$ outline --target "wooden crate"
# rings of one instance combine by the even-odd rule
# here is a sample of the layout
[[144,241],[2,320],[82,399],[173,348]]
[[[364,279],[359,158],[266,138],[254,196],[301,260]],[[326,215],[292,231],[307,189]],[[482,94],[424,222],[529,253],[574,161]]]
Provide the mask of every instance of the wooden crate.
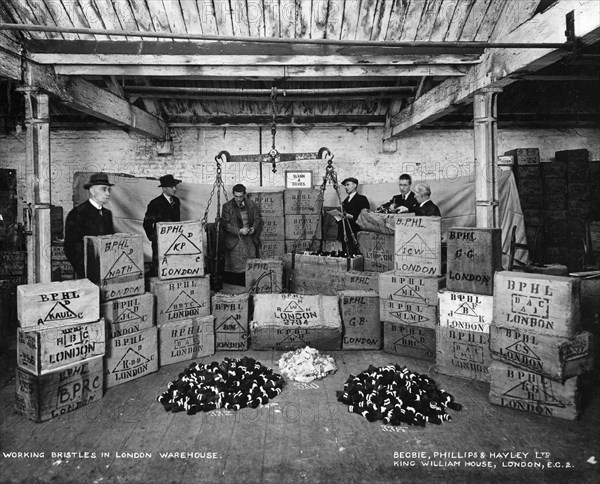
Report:
[[260,258],[264,258],[266,259],[279,257],[283,257],[285,254],[285,240],[267,240],[265,241],[261,241],[260,254]]
[[337,296],[306,296],[294,294],[256,294],[254,298],[254,315],[251,325],[251,345],[253,349],[262,350],[274,349],[279,350],[287,350],[301,348],[307,345],[320,350],[337,350],[341,349],[342,325]]
[[322,239],[321,226],[321,217],[320,213],[313,215],[285,215],[285,240],[310,239],[316,234],[317,239]]
[[98,356],[60,368],[40,376],[36,376],[21,368],[16,367],[16,379],[15,412],[37,422],[45,421],[66,414],[103,397],[103,356]]
[[106,341],[105,367],[104,384],[105,388],[110,388],[120,384],[140,378],[158,370],[158,352],[157,327],[151,327],[138,332],[116,337]]
[[215,350],[215,320],[214,316],[211,315],[179,321],[171,322],[158,326],[159,344],[159,366],[163,366],[179,362],[197,359],[214,354]]
[[380,298],[380,320],[386,322],[401,323],[410,326],[425,328],[435,329],[438,323],[438,305],[428,305],[415,302],[411,302],[392,299],[386,299]]
[[262,230],[260,236],[261,242],[264,244],[265,241],[277,240],[285,240],[285,220],[283,215],[276,216],[262,216],[263,224]]
[[459,330],[486,333],[490,332],[490,325],[493,321],[493,296],[449,291],[445,290],[439,292],[438,296],[439,300],[439,326]]
[[589,153],[587,149],[578,149],[574,150],[564,150],[555,152],[555,157],[556,161],[566,163],[567,167],[567,178],[569,182],[584,181],[588,179],[589,175]]
[[[336,295],[338,290],[343,290],[344,287],[334,288],[331,281],[343,272],[346,272],[347,264],[346,258],[307,255],[301,254],[296,254],[295,259],[294,269],[291,268],[292,255],[287,253],[284,259],[284,266],[285,280],[288,286],[288,290],[301,294],[321,294]],[[358,256],[350,259],[350,270],[360,270],[363,266],[363,256]]]
[[212,298],[213,315],[215,318],[215,343],[216,351],[223,350],[248,350],[249,320],[249,294],[247,293],[236,295],[217,293]]
[[284,192],[284,215],[303,215],[318,214],[320,215],[322,207],[322,200],[319,201],[320,189],[286,189]]
[[27,251],[0,251],[0,279],[7,279],[16,276],[23,276],[27,274]]
[[107,338],[112,338],[140,331],[154,325],[154,295],[148,292],[143,294],[114,300],[106,302],[100,305],[100,314],[105,319],[106,323]]
[[563,161],[555,161],[540,163],[541,173],[543,178],[552,178],[563,179],[566,184],[567,176],[567,163]]
[[538,209],[523,209],[523,216],[526,227],[539,227],[543,226],[543,221],[544,223],[542,211]]
[[493,276],[496,271],[502,270],[502,236],[501,229],[493,229],[466,227],[455,227],[448,230],[447,253],[447,276],[446,287],[452,291],[473,293],[487,295],[493,295]]
[[343,326],[343,330],[342,349],[355,349],[364,350],[371,349],[376,350],[382,348],[382,327],[379,316],[379,298],[378,294],[372,291],[365,291],[347,290],[339,292],[340,304],[340,310]]
[[56,327],[78,323],[83,323],[96,321],[100,318],[99,309],[99,288],[87,279],[80,280],[23,285],[17,286],[17,316],[21,328],[25,331],[43,328]]
[[545,207],[557,210],[562,210],[566,209],[567,203],[567,185],[566,180],[554,178],[543,178],[543,194],[542,199]]
[[26,332],[18,329],[17,340],[17,365],[35,375],[43,375],[62,367],[87,359],[105,355],[105,321],[101,319],[95,322],[48,328]]
[[282,190],[278,192],[256,192],[248,193],[248,198],[256,203],[263,217],[276,216],[281,216],[284,212],[284,195]]
[[158,277],[162,280],[196,277],[204,276],[203,230],[201,221],[185,221],[181,222],[158,222],[156,226],[158,251]]
[[155,296],[155,303],[156,307],[155,316],[156,325],[164,324],[173,321],[189,319],[193,317],[210,315],[210,281],[208,277],[194,278],[166,281],[162,281],[157,278],[150,278],[150,290]]
[[438,291],[445,287],[446,281],[446,277],[427,277],[411,275],[398,274],[393,271],[383,273],[379,274],[378,291],[381,299],[390,299],[427,305],[438,305]]
[[315,251],[319,250],[320,246],[320,234],[317,234],[317,236],[314,240],[310,239],[285,239],[285,254],[291,253],[295,249],[297,253],[301,253],[307,251]]
[[494,358],[503,362],[561,382],[592,369],[593,365],[593,357],[592,334],[584,331],[570,338],[540,335],[534,335],[514,329],[501,327],[494,325],[491,328],[490,348]]
[[436,330],[436,369],[440,373],[465,379],[486,382],[490,381],[489,367],[491,363],[490,340],[490,333],[457,329],[446,326],[439,326]]
[[357,235],[359,246],[364,259],[364,270],[371,271],[384,272],[394,270],[394,251],[395,247],[394,240],[394,235],[386,235],[377,233],[360,231]]
[[51,264],[52,280],[57,281],[70,280],[74,279],[74,271],[73,267],[67,258],[64,252],[64,243],[52,242],[51,251]]
[[100,301],[106,301],[131,296],[145,292],[144,283],[143,243],[141,235],[133,234],[116,234],[103,236],[84,236],[86,278],[100,286]]
[[504,271],[496,273],[495,278],[494,307],[494,321],[496,325],[534,334],[569,337],[577,333],[580,323],[580,281],[575,278]]
[[379,289],[379,282],[380,272],[367,271],[351,270],[348,271],[331,274],[331,284],[339,289],[336,290],[349,290],[372,291],[378,293]]
[[246,289],[250,294],[263,293],[281,293],[283,289],[283,261],[280,259],[248,259],[246,263],[246,275],[245,279],[246,283]]
[[425,328],[406,325],[401,323],[389,322],[383,322],[384,352],[400,356],[405,357],[429,361],[435,361],[436,357],[436,336],[435,329]]
[[408,275],[435,276],[441,276],[441,217],[421,217],[408,215],[396,218],[395,246],[395,271]]
[[538,374],[496,361],[492,361],[490,368],[490,402],[494,404],[539,415],[570,420],[579,418],[581,401],[579,394],[579,384],[578,377],[571,378],[562,383],[556,382]]
[[506,155],[512,156],[516,165],[536,165],[540,163],[540,157],[539,148],[519,148],[505,152],[505,156]]

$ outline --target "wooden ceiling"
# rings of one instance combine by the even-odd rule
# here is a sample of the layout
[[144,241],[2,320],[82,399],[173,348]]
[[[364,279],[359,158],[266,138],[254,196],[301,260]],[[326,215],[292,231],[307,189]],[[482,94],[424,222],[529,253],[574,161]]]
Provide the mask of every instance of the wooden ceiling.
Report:
[[[85,79],[172,124],[269,124],[274,109],[269,96],[272,86],[277,86],[276,122],[293,126],[316,125],[382,125],[393,103],[402,107],[447,79],[461,77],[480,62],[483,48],[458,48],[396,47],[394,41],[502,41],[511,31],[554,2],[543,0],[282,0],[4,0],[0,5],[0,22],[87,30],[60,32],[16,31],[16,40],[24,46],[27,56],[36,63],[52,65],[57,75]],[[63,106],[54,110],[57,122],[82,121],[81,115]],[[154,33],[160,37],[143,36]]]

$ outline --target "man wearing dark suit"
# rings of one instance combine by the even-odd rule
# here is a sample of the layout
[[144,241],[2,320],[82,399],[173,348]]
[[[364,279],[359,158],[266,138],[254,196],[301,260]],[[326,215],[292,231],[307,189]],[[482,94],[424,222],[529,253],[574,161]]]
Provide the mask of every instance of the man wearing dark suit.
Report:
[[84,258],[84,245],[83,240],[85,236],[92,236],[109,235],[114,233],[114,229],[111,211],[103,206],[110,200],[110,187],[114,185],[109,182],[107,174],[103,173],[94,173],[83,187],[90,192],[89,200],[75,207],[68,213],[65,224],[65,235],[64,248],[65,254],[73,267],[77,279],[85,277]]
[[245,285],[246,260],[259,257],[260,241],[260,235],[263,223],[259,208],[253,201],[247,198],[245,185],[237,184],[233,187],[233,199],[225,203],[222,208],[221,228],[225,231],[224,241],[225,249],[225,263],[226,279],[237,285]]
[[411,191],[412,179],[410,175],[406,174],[402,174],[399,178],[399,184],[400,194],[396,195],[388,202],[378,207],[377,211],[382,212],[401,213],[414,212],[415,208],[417,207],[418,203],[415,197],[415,193]]
[[441,218],[441,213],[438,207],[430,198],[431,194],[431,190],[428,184],[421,182],[415,185],[416,198],[419,204],[415,210],[415,214],[419,216],[440,216]]
[[355,255],[359,253],[358,247],[355,242],[357,232],[361,229],[356,222],[360,213],[364,209],[370,209],[370,205],[368,199],[364,196],[357,193],[358,180],[352,176],[343,180],[342,184],[345,188],[347,195],[346,199],[342,203],[342,207],[345,214],[345,219],[338,222],[338,239],[342,244],[342,249],[350,255]]
[[159,178],[162,190],[162,194],[158,197],[154,199],[148,204],[145,216],[143,222],[143,227],[146,234],[152,245],[152,257],[151,276],[156,276],[158,269],[158,253],[156,227],[156,222],[176,222],[180,221],[180,199],[175,196],[177,189],[177,185],[182,182],[169,174]]

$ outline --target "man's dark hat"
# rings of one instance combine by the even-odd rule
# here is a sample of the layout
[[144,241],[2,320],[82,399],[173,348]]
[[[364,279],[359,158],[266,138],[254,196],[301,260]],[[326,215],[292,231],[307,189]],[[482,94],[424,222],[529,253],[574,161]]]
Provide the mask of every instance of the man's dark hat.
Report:
[[350,178],[347,178],[342,181],[342,185],[344,185],[348,182],[352,182],[357,185],[358,185],[358,181],[357,179],[353,177],[348,177]]
[[159,187],[172,187],[182,182],[182,180],[176,179],[170,174],[159,177],[160,183]]
[[108,179],[108,174],[101,172],[95,173],[91,175],[88,182],[83,187],[84,189],[88,189],[93,186],[97,185],[114,186],[114,184],[110,183]]

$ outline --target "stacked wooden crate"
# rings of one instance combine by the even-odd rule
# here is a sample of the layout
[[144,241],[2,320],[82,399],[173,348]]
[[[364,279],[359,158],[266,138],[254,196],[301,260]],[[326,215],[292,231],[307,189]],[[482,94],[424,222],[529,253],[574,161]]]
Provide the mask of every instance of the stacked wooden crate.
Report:
[[17,286],[17,315],[20,326],[17,337],[17,359],[15,411],[37,422],[53,419],[103,397],[103,356],[105,352],[105,325],[99,314],[99,288],[88,280],[83,280]]
[[438,317],[437,308],[437,293],[444,283],[441,270],[441,217],[422,217],[407,215],[396,217],[394,264],[394,271],[380,274],[379,286],[380,308],[380,318],[383,323],[384,351],[403,356],[431,361],[435,361],[435,329]]
[[282,191],[276,192],[257,192],[249,193],[248,197],[258,205],[263,221],[263,227],[261,235],[261,241],[260,258],[267,258],[282,257],[285,253],[285,229],[284,206],[284,195]]
[[286,189],[284,193],[285,243],[285,247],[286,253],[318,250],[322,239],[321,214],[323,201],[320,196],[320,189]]
[[504,271],[496,274],[494,284],[494,320],[491,326],[490,347],[492,354],[490,400],[494,404],[538,414],[571,420],[576,419],[580,413],[579,375],[592,367],[591,334],[580,330],[580,281],[574,278],[536,274],[530,274]]
[[184,221],[182,222],[162,222],[157,224],[158,260],[159,265],[158,278],[150,278],[150,291],[155,295],[156,311],[156,322],[158,329],[158,349],[160,366],[214,354],[214,319],[210,310],[210,279],[204,275],[204,260],[202,252],[203,242],[203,231],[200,221]]
[[373,232],[359,231],[357,235],[360,251],[364,259],[364,270],[380,272],[386,272],[394,270],[394,235],[390,235]]
[[[566,261],[566,243],[568,239],[567,222],[567,165],[565,160],[555,160],[541,164],[541,170],[543,189],[542,201],[544,209],[540,211],[540,220],[543,231],[544,252],[543,257],[544,262],[564,265]],[[533,244],[528,232],[528,243]],[[527,226],[527,218],[525,221]]]
[[506,152],[505,155],[513,157],[513,170],[523,213],[527,239],[528,243],[533,244],[536,234],[543,228],[543,212],[544,206],[543,202],[544,184],[540,176],[541,172],[540,163],[539,149],[535,148],[521,148]]
[[64,252],[64,241],[60,240],[52,241],[51,250],[51,265],[52,281],[59,281],[70,280],[74,279],[74,270],[71,264],[68,260]]
[[245,274],[246,288],[250,294],[263,293],[281,293],[283,289],[283,263],[282,256],[278,258],[271,258],[249,259],[246,263],[246,270]]
[[93,237],[84,237],[86,277],[100,287],[101,314],[107,321],[107,331],[104,387],[109,388],[142,377],[158,370],[157,339],[157,330],[151,317],[152,305],[151,297],[144,295],[145,289],[143,267],[143,243],[141,235],[121,234]]
[[372,291],[350,290],[339,291],[340,314],[342,320],[343,328],[342,349],[375,350],[381,349],[383,340],[382,335],[382,328],[380,320],[380,306],[378,293]]
[[249,294],[246,293],[234,295],[230,294],[217,293],[212,298],[212,314],[215,319],[215,347],[217,351],[221,350],[225,351],[234,350],[247,350],[249,343]]
[[[592,186],[590,182],[590,168],[589,153],[587,149],[578,149],[576,150],[556,151],[555,156],[556,162],[565,162],[567,175],[567,208],[566,215],[567,219],[566,242],[566,265],[570,271],[580,271],[584,270],[585,263],[584,259],[586,247],[588,243],[587,230],[592,213]],[[548,230],[556,230],[548,224]],[[599,190],[596,185],[595,190]]]
[[301,348],[307,345],[320,350],[337,350],[341,349],[342,325],[337,296],[286,294],[255,294],[254,299],[254,312],[251,324],[251,334],[252,348],[259,350],[285,350]]
[[478,381],[488,382],[491,357],[489,346],[490,326],[493,316],[493,298],[494,274],[502,268],[501,229],[493,229],[462,227],[448,229],[448,251],[446,285],[447,289],[439,292],[439,325],[436,329],[436,365],[440,373]]

